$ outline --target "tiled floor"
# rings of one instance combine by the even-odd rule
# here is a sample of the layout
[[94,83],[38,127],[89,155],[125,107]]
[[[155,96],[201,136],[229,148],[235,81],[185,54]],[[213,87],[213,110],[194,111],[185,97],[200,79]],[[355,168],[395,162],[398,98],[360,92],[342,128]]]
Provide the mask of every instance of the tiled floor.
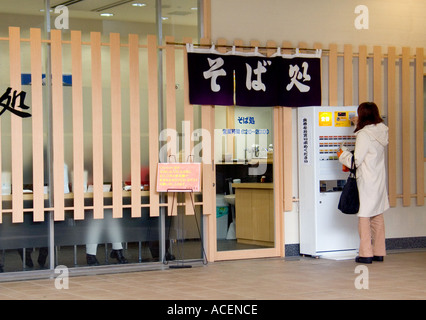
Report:
[[[89,276],[74,276],[69,278],[69,288],[60,290],[55,288],[55,279],[33,280],[10,282],[0,282],[0,299],[32,299],[65,299],[69,300],[112,299],[127,299],[173,300],[188,299],[192,300],[209,299],[219,300],[262,299],[270,300],[277,299],[329,299],[333,300],[340,299],[426,299],[426,251],[394,253],[388,254],[383,263],[376,262],[357,273],[355,268],[360,265],[350,260],[340,261],[299,257],[284,259],[280,258],[217,262],[185,269],[170,269]],[[356,289],[356,284],[368,285],[368,289]],[[369,281],[359,281],[361,276]]]

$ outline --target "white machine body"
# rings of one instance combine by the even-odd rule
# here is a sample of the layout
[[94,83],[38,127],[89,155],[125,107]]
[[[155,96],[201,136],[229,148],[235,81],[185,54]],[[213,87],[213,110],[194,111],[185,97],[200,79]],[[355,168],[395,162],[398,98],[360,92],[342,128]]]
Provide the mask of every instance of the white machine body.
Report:
[[358,225],[357,216],[344,214],[338,210],[338,202],[341,194],[341,190],[349,174],[343,170],[336,153],[339,149],[342,142],[351,150],[355,145],[354,125],[350,121],[351,116],[356,116],[357,107],[325,107],[303,107],[298,109],[298,151],[300,226],[300,254],[318,257],[337,259],[345,257],[351,258],[355,256],[359,246]]

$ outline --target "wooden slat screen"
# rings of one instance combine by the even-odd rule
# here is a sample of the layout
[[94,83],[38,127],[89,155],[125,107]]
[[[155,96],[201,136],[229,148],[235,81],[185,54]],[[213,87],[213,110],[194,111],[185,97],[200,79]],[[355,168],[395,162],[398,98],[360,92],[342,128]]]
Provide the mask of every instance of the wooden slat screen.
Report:
[[[182,61],[177,61],[175,52],[178,47],[173,45],[160,46],[155,36],[148,36],[145,44],[140,44],[138,35],[123,37],[115,33],[110,34],[109,43],[102,43],[100,32],[91,32],[89,42],[83,42],[79,31],[71,31],[71,41],[63,41],[60,30],[52,30],[50,40],[42,40],[40,29],[31,29],[29,40],[20,38],[20,28],[9,27],[9,37],[0,39],[9,43],[10,84],[13,90],[21,91],[21,58],[31,60],[32,85],[31,118],[23,119],[12,115],[11,122],[13,145],[11,157],[12,161],[12,195],[1,195],[0,200],[11,202],[11,209],[6,209],[1,203],[2,214],[11,213],[14,223],[22,222],[24,212],[33,212],[34,221],[44,221],[44,212],[53,211],[55,221],[65,220],[65,211],[74,211],[74,219],[85,219],[85,210],[93,210],[94,218],[102,219],[104,208],[112,208],[114,218],[122,217],[123,208],[132,208],[132,217],[140,217],[140,208],[145,207],[149,208],[151,216],[159,216],[160,207],[169,206],[160,202],[160,196],[155,190],[157,164],[159,160],[159,89],[158,50],[165,51],[165,67],[167,128],[176,129],[176,95],[174,86],[177,64],[181,63],[186,71],[186,54]],[[325,89],[323,104],[332,106],[341,105],[354,105],[366,100],[375,100],[386,118],[390,129],[388,155],[389,185],[389,195],[391,206],[397,206],[397,199],[402,199],[402,206],[424,205],[424,156],[423,125],[424,117],[423,96],[424,48],[401,48],[401,54],[397,54],[395,47],[383,48],[375,45],[369,53],[367,46],[355,47],[349,44],[343,45],[343,52],[339,52],[337,44],[332,44],[323,52],[323,60],[328,62],[328,70],[323,70]],[[146,74],[148,79],[149,154],[150,190],[144,194],[149,196],[149,204],[141,204],[141,192],[131,192],[131,205],[123,204],[122,176],[123,172],[122,133],[122,47],[127,47],[129,69],[131,170],[132,191],[139,188],[141,152],[140,95],[141,73]],[[42,56],[42,44],[50,44],[51,49],[52,95],[52,133],[53,187],[50,191],[52,195],[53,207],[45,207],[44,200],[47,196],[43,194],[44,152],[43,139],[46,129],[43,123]],[[69,207],[65,201],[68,196],[64,195],[64,103],[62,78],[64,62],[62,57],[65,46],[71,45],[72,78],[73,168],[73,204]],[[284,178],[280,183],[282,192],[280,204],[285,212],[292,209],[291,173],[294,167],[292,163],[291,108],[274,110],[275,121],[281,141],[282,153],[275,155]],[[102,80],[105,76],[111,81],[111,102],[112,170],[112,205],[104,205],[103,122]],[[88,207],[84,203],[86,195],[81,187],[84,175],[83,110],[88,107],[92,108],[93,205]],[[33,208],[24,208],[23,181],[23,140],[22,129],[24,121],[32,121]],[[203,153],[203,201],[197,204],[204,206],[203,214],[213,214],[215,206],[213,202],[215,174],[213,161],[213,141],[202,136],[203,150],[211,151]],[[184,74],[184,119],[187,125],[182,152],[185,162],[193,149],[194,144],[190,136],[194,129],[194,109],[189,103],[187,74]],[[91,105],[85,106],[83,100],[83,80],[82,51],[84,45],[89,47],[91,62]],[[214,137],[214,106],[202,106],[201,111],[201,127]],[[109,50],[111,71],[107,74],[102,68],[103,49]],[[22,41],[30,41],[30,57],[22,57],[21,45]],[[141,70],[140,51],[146,52],[148,70]],[[188,198],[184,202],[187,214],[193,214]],[[343,84],[339,84],[339,74],[343,74]],[[209,39],[202,39],[206,45],[212,44]],[[227,44],[226,39],[221,39],[217,44]],[[314,48],[322,48],[321,44],[316,43]],[[289,46],[289,42],[283,41],[283,46]],[[410,122],[415,114],[415,123]],[[172,150],[177,155],[180,150]],[[259,45],[258,40],[251,43]],[[268,40],[268,45],[275,44]]]

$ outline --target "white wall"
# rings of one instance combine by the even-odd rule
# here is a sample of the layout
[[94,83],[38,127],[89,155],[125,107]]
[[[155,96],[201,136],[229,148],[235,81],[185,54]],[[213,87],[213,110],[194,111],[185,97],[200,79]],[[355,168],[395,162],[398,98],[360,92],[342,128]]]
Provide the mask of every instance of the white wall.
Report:
[[[340,45],[348,43],[355,45],[387,45],[422,47],[426,46],[426,1],[412,0],[373,0],[361,1],[337,0],[212,0],[212,38],[216,39],[222,37],[232,41],[236,39],[241,39],[247,42],[254,39],[261,41],[274,40],[278,43],[284,41],[290,41],[295,45],[301,41],[307,42],[309,46],[318,41],[327,47],[331,42]],[[355,7],[362,4],[366,5],[369,13],[369,28],[361,30],[355,28],[354,21],[359,14],[355,14]]]
[[[351,44],[355,47],[359,45],[366,45],[371,49],[373,45],[390,46],[395,46],[398,54],[403,46],[426,48],[426,1],[410,0],[405,1],[393,0],[373,0],[363,1],[327,0],[212,0],[212,40],[225,37],[230,43],[237,39],[242,39],[246,45],[251,40],[259,40],[263,46],[267,40],[273,40],[280,44],[284,41],[290,41],[295,47],[300,42],[305,42],[310,46],[317,42],[322,44],[325,49],[332,43],[337,43],[339,52],[343,50],[343,44]],[[417,207],[413,198],[411,207],[403,207],[399,199],[396,208],[391,208],[385,215],[387,238],[411,237],[426,236],[426,207]],[[299,243],[299,231],[298,204],[294,203],[292,211],[285,213],[285,244]],[[369,21],[368,29],[359,30],[355,26],[355,19],[360,15],[355,13],[355,7],[361,4],[367,5]],[[293,128],[293,162],[294,166],[293,175],[293,189],[294,197],[298,199],[297,180],[297,159],[296,128]],[[293,123],[296,123],[295,110],[293,110]],[[413,175],[415,166],[411,166]]]

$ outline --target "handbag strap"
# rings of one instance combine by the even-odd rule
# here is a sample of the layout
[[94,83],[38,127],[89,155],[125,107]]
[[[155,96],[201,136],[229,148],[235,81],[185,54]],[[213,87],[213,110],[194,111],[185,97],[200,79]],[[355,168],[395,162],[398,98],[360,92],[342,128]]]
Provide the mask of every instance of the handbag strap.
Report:
[[351,159],[351,165],[350,172],[355,178],[356,176],[356,170],[354,158],[355,157],[354,154],[354,152]]

